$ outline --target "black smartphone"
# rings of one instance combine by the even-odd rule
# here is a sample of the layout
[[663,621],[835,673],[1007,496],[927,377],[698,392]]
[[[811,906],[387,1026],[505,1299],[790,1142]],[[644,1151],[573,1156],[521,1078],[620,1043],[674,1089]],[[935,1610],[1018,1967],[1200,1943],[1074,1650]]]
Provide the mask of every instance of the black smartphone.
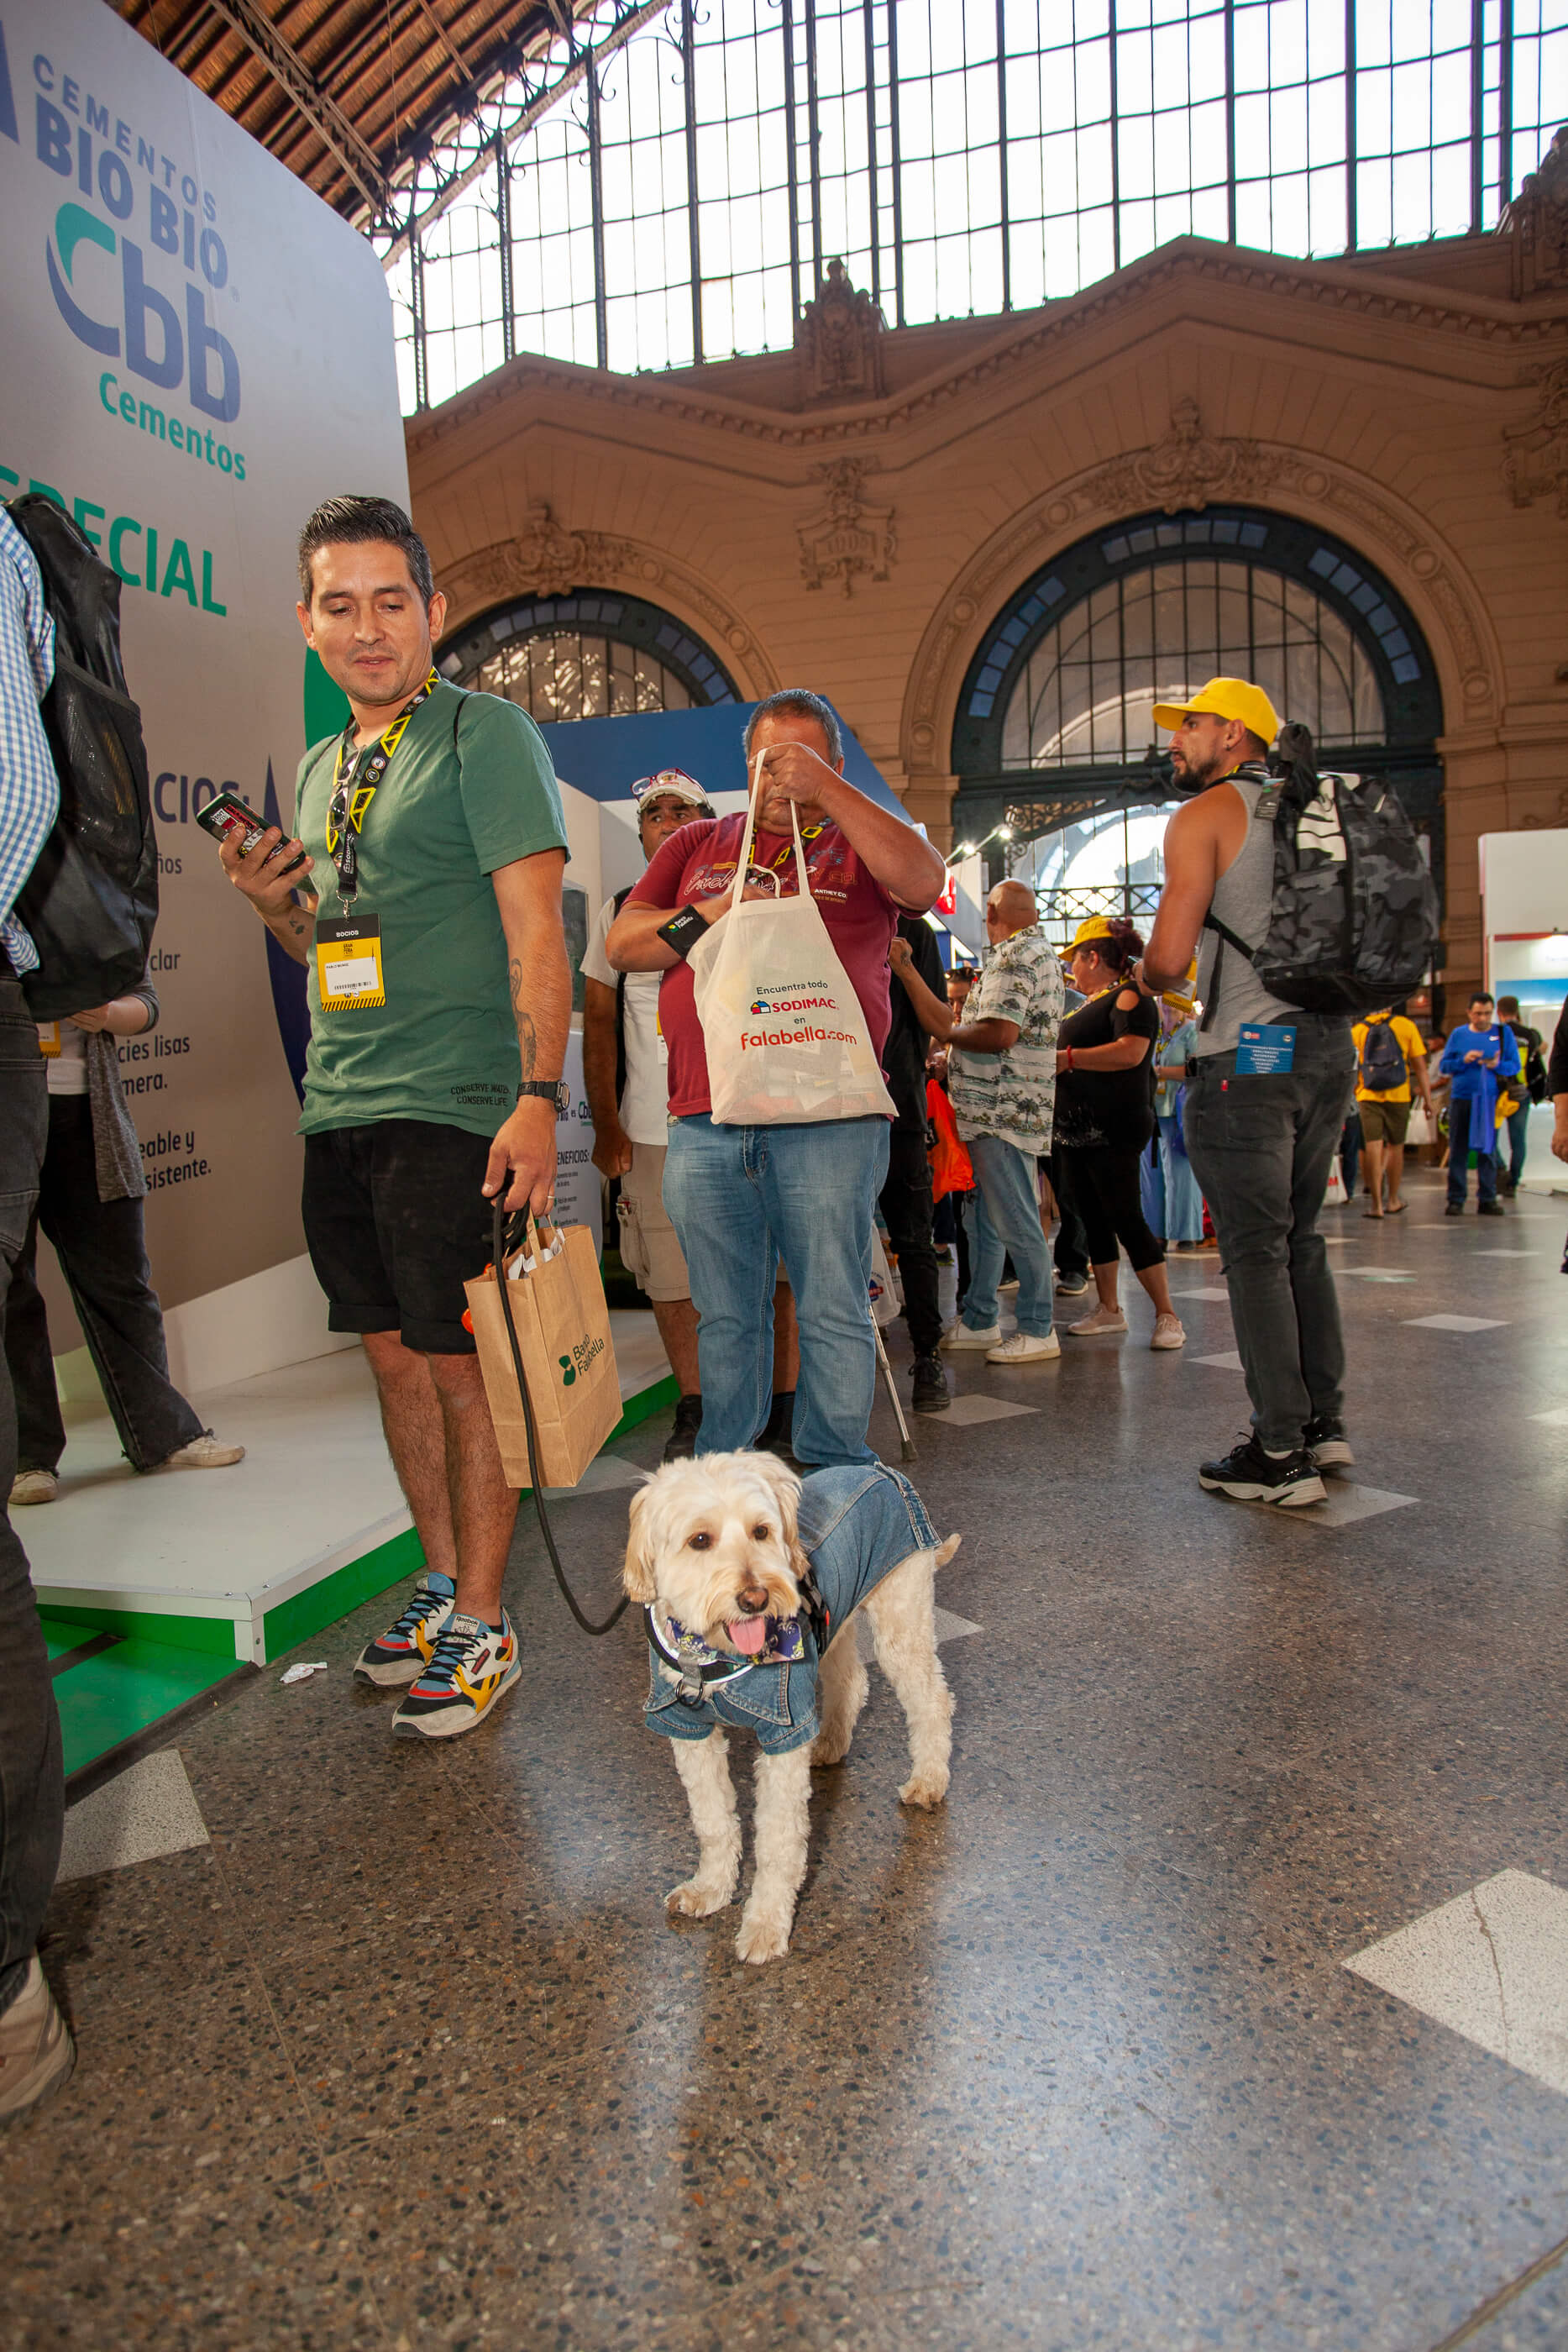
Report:
[[[242,851],[247,854],[268,828],[267,823],[235,794],[224,790],[194,814],[197,823],[221,844],[238,835]],[[308,862],[304,852],[279,870],[279,877],[294,872]]]

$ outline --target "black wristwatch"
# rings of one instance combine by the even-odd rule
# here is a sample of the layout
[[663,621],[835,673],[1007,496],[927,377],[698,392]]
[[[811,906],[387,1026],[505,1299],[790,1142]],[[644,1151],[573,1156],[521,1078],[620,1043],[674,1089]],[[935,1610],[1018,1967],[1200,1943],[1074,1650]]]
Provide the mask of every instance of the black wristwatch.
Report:
[[683,960],[688,956],[697,939],[705,935],[709,926],[705,917],[692,905],[679,909],[667,922],[658,928],[655,936],[670,944]]
[[558,1118],[564,1117],[570,1108],[570,1094],[564,1081],[528,1080],[519,1084],[517,1094],[518,1102],[527,1097],[536,1097],[553,1101]]

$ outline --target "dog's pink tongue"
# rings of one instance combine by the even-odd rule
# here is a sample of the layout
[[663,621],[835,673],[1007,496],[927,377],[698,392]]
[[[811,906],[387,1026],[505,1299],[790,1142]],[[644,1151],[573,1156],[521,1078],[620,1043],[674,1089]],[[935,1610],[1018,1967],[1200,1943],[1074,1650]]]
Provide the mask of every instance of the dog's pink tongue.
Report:
[[737,1650],[746,1655],[755,1655],[763,1649],[766,1634],[766,1619],[760,1616],[730,1622],[727,1627],[729,1636]]

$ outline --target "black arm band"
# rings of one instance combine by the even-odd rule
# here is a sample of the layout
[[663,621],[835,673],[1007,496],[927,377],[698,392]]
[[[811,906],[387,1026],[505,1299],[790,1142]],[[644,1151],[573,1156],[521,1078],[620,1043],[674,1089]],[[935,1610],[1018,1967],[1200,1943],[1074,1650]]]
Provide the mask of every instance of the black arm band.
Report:
[[706,919],[695,907],[688,906],[678,910],[671,919],[657,929],[656,936],[672,946],[683,960],[688,956],[697,939],[705,934],[709,927]]

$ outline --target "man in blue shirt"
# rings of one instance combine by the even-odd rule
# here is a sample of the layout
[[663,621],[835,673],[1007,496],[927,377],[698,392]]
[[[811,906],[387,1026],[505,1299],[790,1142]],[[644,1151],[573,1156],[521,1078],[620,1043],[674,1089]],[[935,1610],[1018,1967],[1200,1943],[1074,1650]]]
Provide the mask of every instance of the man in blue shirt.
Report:
[[1519,1080],[1521,1066],[1517,1043],[1510,1027],[1494,1024],[1492,997],[1479,991],[1469,998],[1467,1026],[1454,1028],[1439,1062],[1439,1073],[1451,1078],[1447,1215],[1462,1216],[1467,1193],[1469,1150],[1476,1150],[1478,1165],[1478,1214],[1495,1218],[1504,1213],[1497,1199],[1496,1121],[1500,1085]]
[[[61,1736],[27,1560],[5,1509],[16,1468],[16,1414],[9,1376],[0,1354],[0,1785],[5,1792],[0,1813],[0,2123],[35,2105],[67,2079],[74,2061],[73,2044],[39,1966],[36,1947],[60,1852],[64,1805]],[[47,1129],[47,1097],[37,1030],[22,992],[21,974],[38,966],[37,947],[13,908],[58,814],[58,784],[38,708],[54,677],[54,633],[37,563],[21,534],[0,506],[0,1318],[37,1196]]]

